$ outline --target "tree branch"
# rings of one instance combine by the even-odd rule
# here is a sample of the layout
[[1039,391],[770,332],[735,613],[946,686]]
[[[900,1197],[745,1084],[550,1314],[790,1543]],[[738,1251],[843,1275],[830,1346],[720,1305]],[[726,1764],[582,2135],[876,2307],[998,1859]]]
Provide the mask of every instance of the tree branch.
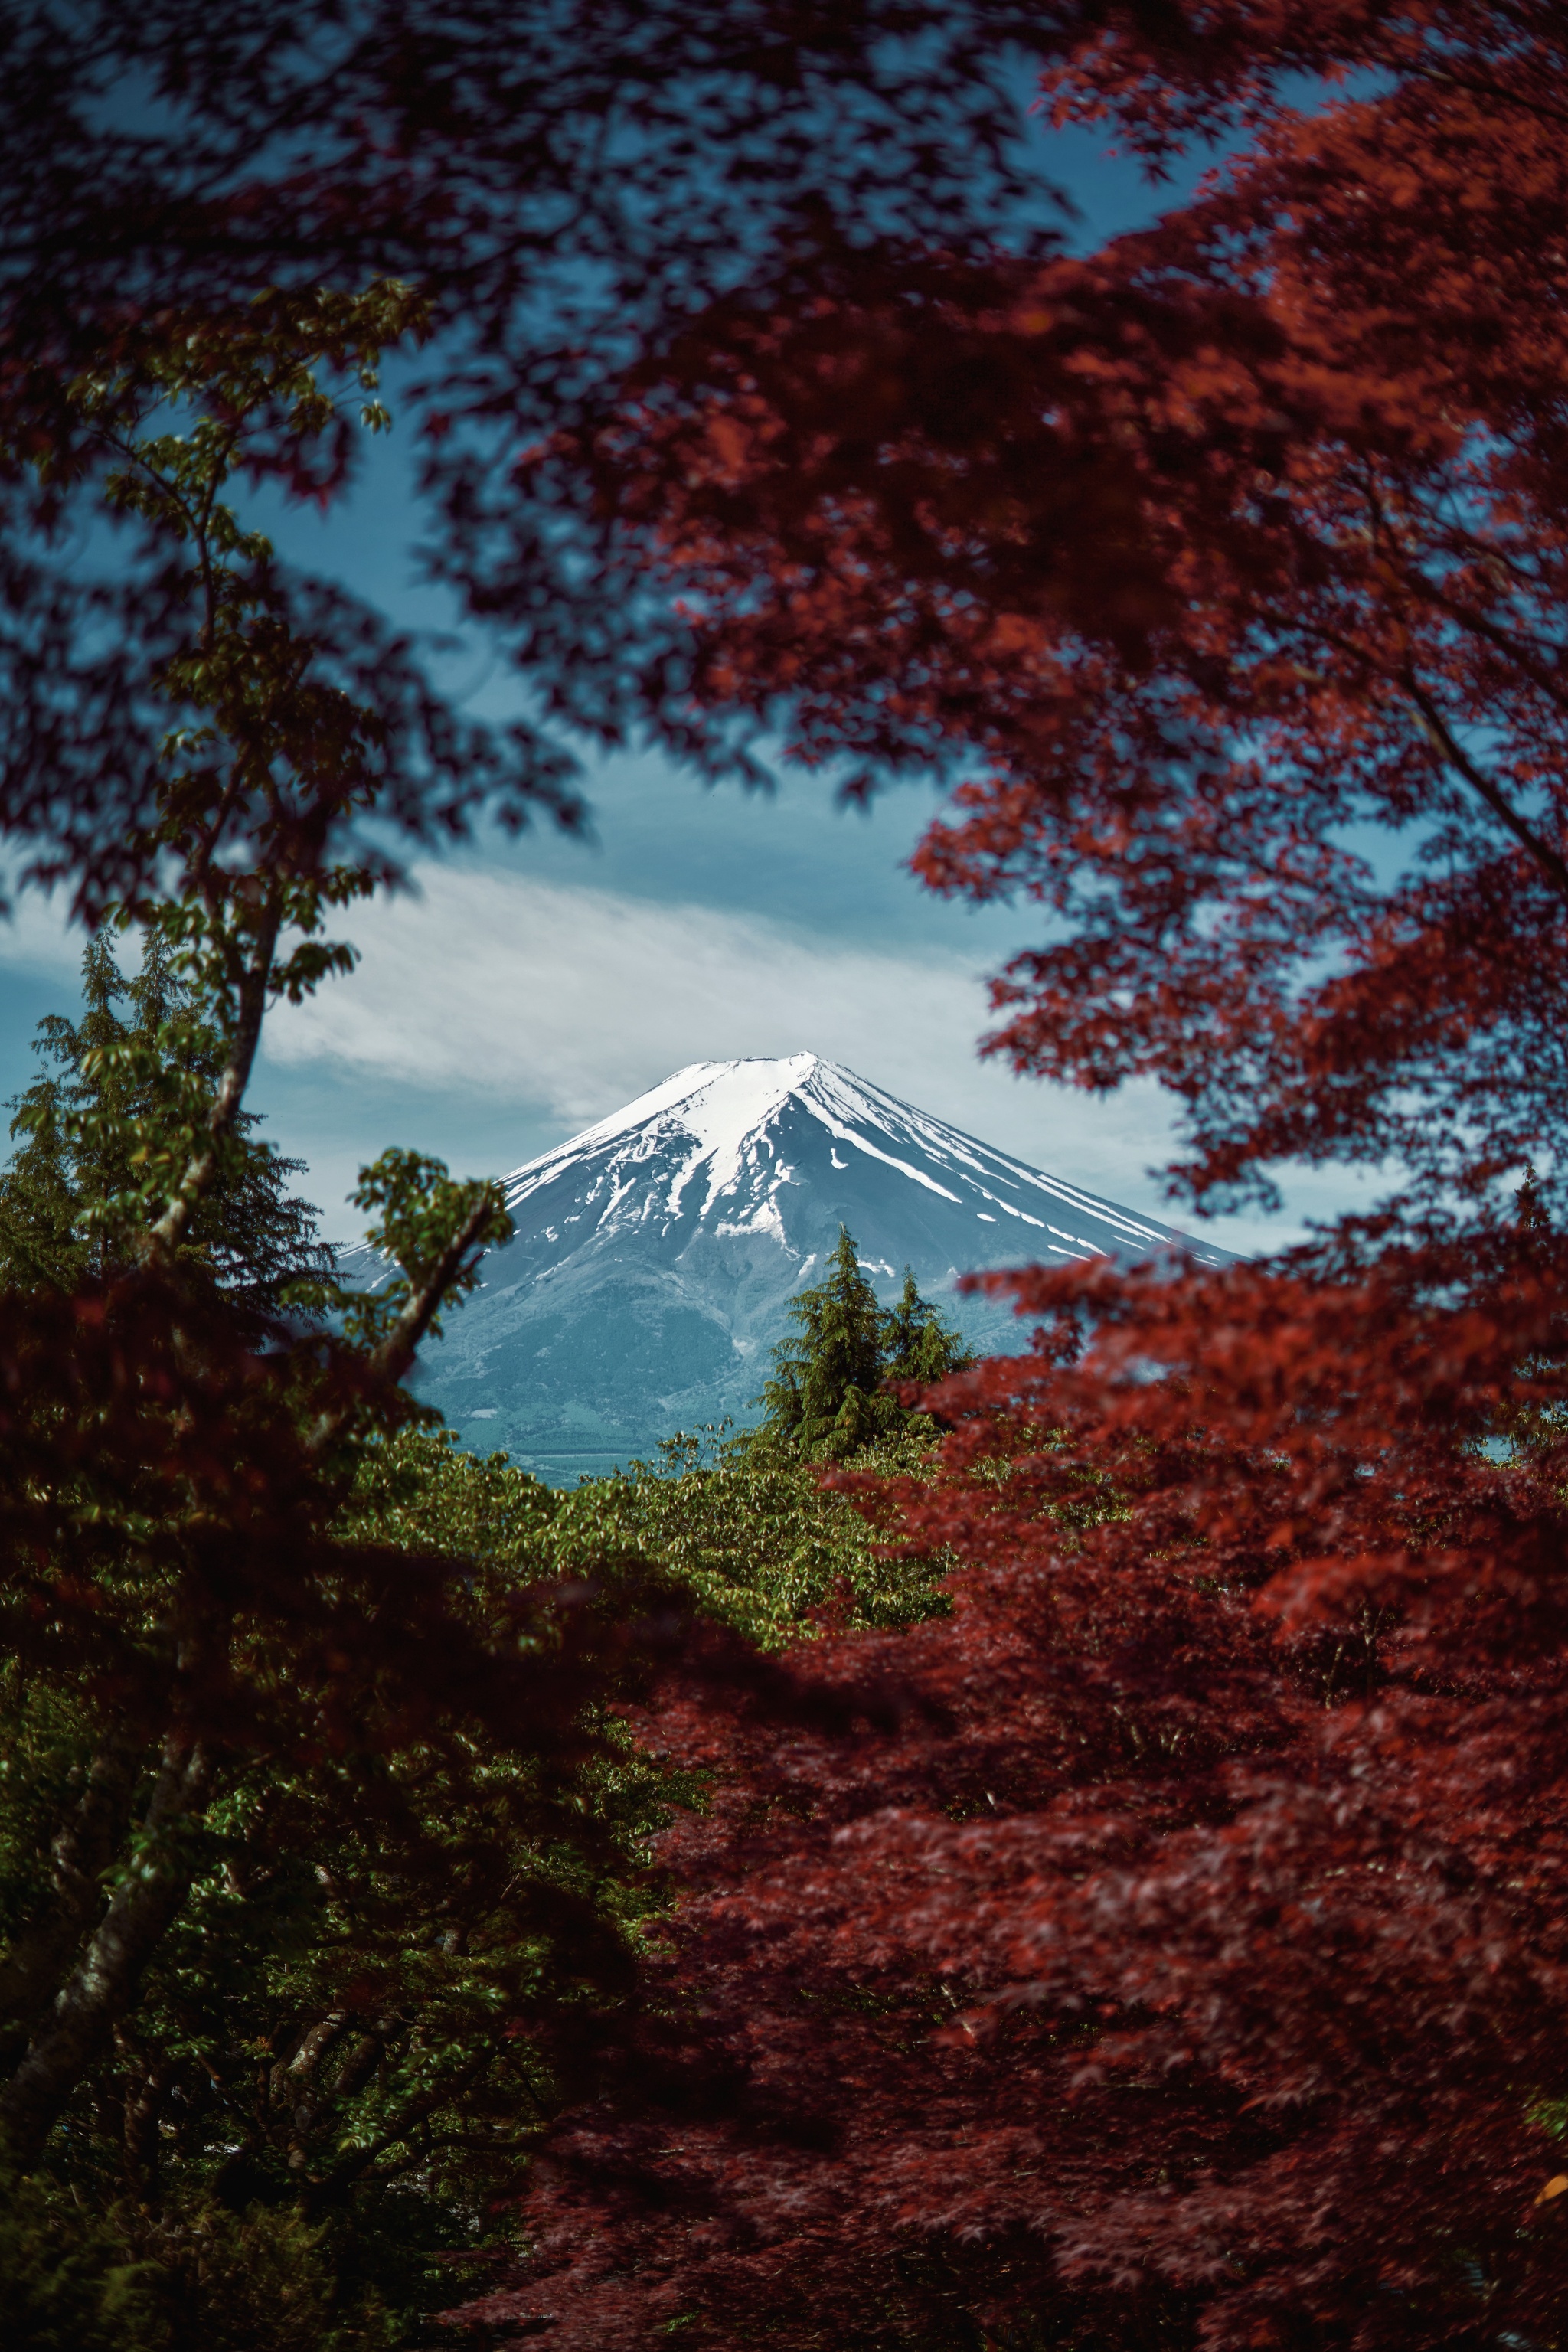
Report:
[[1568,903],[1568,862],[1535,832],[1518,813],[1494,782],[1469,757],[1453,735],[1438,709],[1412,671],[1403,673],[1403,683],[1421,715],[1425,730],[1435,751],[1467,782],[1532,858],[1558,895]]
[[53,1841],[49,1902],[41,1918],[16,1938],[0,1967],[0,2020],[11,2027],[26,2026],[47,2004],[66,1962],[104,1898],[100,1874],[110,1862],[130,1815],[140,1746],[116,1731],[104,1739],[94,1757],[72,1817]]
[[[1408,662],[1397,667],[1376,661],[1363,646],[1358,646],[1333,629],[1318,623],[1310,633],[1384,677],[1396,681],[1416,707],[1428,744],[1437,760],[1455,768],[1537,864],[1555,892],[1568,902],[1568,860],[1540,837],[1513,807],[1500,789],[1464,751]],[[1285,623],[1282,615],[1269,614],[1270,618]]]
[[374,2168],[386,2150],[398,2145],[444,2105],[465,2091],[494,2060],[495,2047],[487,2042],[476,2058],[416,2096],[369,2141],[353,2148],[313,2185],[306,2201],[307,2211],[314,2213],[335,2201],[352,2184]]
[[488,1186],[480,1193],[466,1219],[438,1257],[423,1285],[413,1292],[400,1318],[369,1357],[369,1367],[375,1377],[391,1381],[400,1379],[413,1363],[419,1344],[469,1252],[497,1212],[491,1191]]
[[[400,1380],[414,1363],[419,1344],[461,1268],[468,1251],[477,1244],[497,1210],[492,1187],[482,1187],[466,1219],[438,1255],[423,1284],[412,1293],[399,1318],[366,1359],[366,1370],[374,1382],[391,1386]],[[343,1409],[321,1415],[308,1441],[308,1452],[320,1455],[342,1428],[347,1416]]]
[[1405,567],[1405,583],[1414,597],[1444,614],[1504,656],[1537,690],[1560,711],[1568,711],[1568,694],[1519,636],[1449,593],[1426,577],[1415,564]]

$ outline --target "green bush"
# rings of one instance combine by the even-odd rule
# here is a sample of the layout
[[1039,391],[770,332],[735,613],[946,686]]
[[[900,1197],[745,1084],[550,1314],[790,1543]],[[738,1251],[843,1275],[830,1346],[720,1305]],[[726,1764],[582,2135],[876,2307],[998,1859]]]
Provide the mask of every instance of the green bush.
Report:
[[[345,1524],[362,1536],[459,1552],[514,1578],[568,1576],[605,1580],[656,1573],[675,1582],[706,1612],[771,1650],[811,1634],[825,1623],[891,1628],[944,1610],[942,1558],[884,1553],[877,1526],[785,1438],[765,1429],[734,1435],[722,1427],[667,1439],[657,1460],[564,1490],[550,1490],[498,1454],[483,1459],[461,1452],[446,1431],[405,1431],[366,1459]],[[930,1442],[921,1429],[902,1429],[857,1457],[857,1467],[917,1472]]]

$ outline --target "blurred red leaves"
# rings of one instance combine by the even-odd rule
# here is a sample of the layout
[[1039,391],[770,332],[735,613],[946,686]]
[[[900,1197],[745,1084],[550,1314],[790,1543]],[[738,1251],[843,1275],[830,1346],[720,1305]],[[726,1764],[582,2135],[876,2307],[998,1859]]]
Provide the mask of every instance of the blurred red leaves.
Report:
[[915,859],[938,891],[1038,900],[1051,936],[1001,977],[993,1047],[1032,1074],[1099,1087],[1155,1074],[1188,1106],[1197,1193],[1268,1192],[1267,1163],[1299,1154],[1401,1159],[1435,1189],[1542,1156],[1558,1134],[1565,908],[1563,605],[1568,448],[1562,431],[1568,184],[1556,95],[1566,58],[1555,10],[1479,7],[1105,10],[1103,37],[1053,78],[1060,107],[1111,109],[1121,129],[1158,136],[1167,106],[1218,116],[1310,59],[1352,76],[1352,94],[1305,116],[1277,107],[1191,205],[1081,260],[852,243],[824,224],[767,278],[709,306],[638,364],[591,426],[560,434],[520,471],[524,499],[593,517],[602,560],[658,575],[676,593],[684,635],[647,688],[671,730],[748,717],[867,793],[891,772],[945,770],[962,787]]
[[[631,377],[613,415],[536,457],[537,479],[587,481],[603,535],[680,593],[691,708],[749,715],[868,790],[889,768],[944,765],[962,788],[916,861],[937,889],[1037,899],[1047,940],[1002,977],[996,1047],[1022,1069],[1096,1087],[1158,1075],[1187,1107],[1192,1192],[1224,1202],[1293,1155],[1397,1167],[1403,1197],[1264,1266],[1043,1269],[998,1278],[1040,1328],[1032,1355],[984,1364],[943,1387],[940,1469],[897,1490],[907,1541],[952,1549],[952,1616],[902,1634],[826,1639],[795,1662],[836,1677],[896,1677],[917,1699],[894,1729],[782,1732],[669,1693],[647,1737],[721,1769],[713,1818],[667,1842],[686,1897],[669,1937],[664,2010],[559,2140],[526,2210],[532,2263],[458,2318],[546,2330],[562,2351],[647,2345],[673,2328],[692,2344],[1453,2347],[1556,2342],[1568,2272],[1555,2192],[1568,2095],[1566,1245],[1559,1239],[1568,889],[1563,21],[1541,5],[1245,5],[1101,8],[1047,85],[1061,119],[1106,119],[1149,152],[1241,125],[1248,143],[1189,205],[1083,261],[802,246],[796,270],[712,305]],[[1330,102],[1292,112],[1301,74],[1328,78]]]
[[[641,2344],[679,2315],[702,2341],[731,2342],[766,2315],[780,2342],[1000,2341],[1404,2344],[1549,2339],[1568,2257],[1540,2193],[1560,2143],[1568,1988],[1563,1444],[1548,1415],[1563,1399],[1563,1246],[1527,1224],[1473,1248],[1468,1285],[1447,1236],[1405,1241],[1360,1270],[1302,1259],[1282,1271],[1032,1276],[1030,1309],[1093,1318],[1084,1352],[987,1362],[942,1392],[954,1425],[936,1483],[905,1489],[907,1537],[957,1552],[951,1621],[816,1647],[803,1668],[901,1675],[926,1702],[893,1738],[762,1735],[672,1698],[648,1736],[729,1768],[714,1819],[669,1843],[688,1894],[668,1966],[668,2015],[563,2140],[528,2212],[542,2274],[474,2307],[495,2318],[551,2311],[560,2344]],[[1536,1436],[1505,1460],[1485,1444],[1511,1413]]]

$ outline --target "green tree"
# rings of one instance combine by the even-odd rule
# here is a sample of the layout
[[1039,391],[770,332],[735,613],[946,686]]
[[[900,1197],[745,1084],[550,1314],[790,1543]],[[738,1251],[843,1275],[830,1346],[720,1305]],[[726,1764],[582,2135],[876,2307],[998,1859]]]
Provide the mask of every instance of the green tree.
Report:
[[[266,1013],[353,962],[324,926],[387,877],[389,827],[362,839],[365,814],[422,822],[444,779],[458,797],[490,754],[334,604],[302,600],[222,495],[237,471],[310,484],[355,406],[375,429],[378,352],[420,322],[406,289],[266,299],[234,317],[142,338],[68,389],[84,465],[97,465],[105,504],[153,547],[170,636],[152,688],[167,722],[156,773],[126,817],[126,896],[79,908],[141,929],[143,963],[129,979],[95,928],[80,1019],[45,1024],[39,1079],[16,1103],[18,1153],[0,1196],[0,2167],[16,2185],[0,2246],[0,2310],[26,2315],[26,2342],[154,2346],[158,2352],[316,2352],[399,2342],[451,2285],[431,2254],[476,2245],[519,2180],[528,2147],[631,1992],[645,1892],[629,1894],[668,1787],[634,1752],[617,1712],[639,1687],[633,1570],[610,1585],[520,1579],[487,1541],[402,1541],[343,1506],[389,1436],[418,1415],[400,1386],[423,1338],[510,1227],[496,1189],[395,1149],[363,1171],[356,1197],[395,1274],[375,1295],[333,1299],[288,1166],[258,1143],[244,1103]],[[305,1289],[336,1319],[279,1318]]]
[[932,1386],[974,1362],[973,1354],[935,1306],[921,1297],[911,1268],[906,1267],[903,1287],[898,1304],[882,1318],[883,1378],[891,1382]]
[[[169,940],[155,923],[143,931],[141,969],[129,980],[121,971],[106,931],[94,935],[82,955],[82,1013],[75,1023],[55,1013],[41,1021],[34,1042],[38,1075],[8,1106],[16,1150],[0,1178],[0,1282],[20,1286],[42,1281],[68,1292],[88,1275],[102,1276],[126,1253],[137,1200],[137,1154],[170,1145],[171,1131],[195,1110],[205,1117],[223,1069],[226,1044],[195,987],[181,972]],[[182,1247],[187,1258],[207,1266],[234,1302],[264,1318],[321,1297],[334,1270],[334,1254],[316,1238],[316,1210],[287,1189],[304,1166],[254,1137],[258,1116],[242,1110],[235,1118],[232,1151],[196,1209]]]
[[[816,1631],[829,1607],[842,1624],[868,1627],[903,1625],[942,1611],[945,1559],[886,1546],[893,1515],[824,1486],[815,1468],[790,1447],[755,1444],[751,1431],[736,1436],[725,1425],[664,1440],[658,1458],[567,1489],[550,1489],[496,1454],[483,1460],[459,1449],[447,1430],[410,1427],[366,1453],[340,1524],[345,1534],[461,1554],[515,1585],[556,1578],[640,1588],[653,1577],[689,1597],[702,1612],[771,1651],[787,1647]],[[877,1467],[912,1475],[922,1470],[920,1439],[902,1435],[878,1450]]]
[[[816,1470],[795,1447],[711,1433],[679,1434],[663,1443],[658,1464],[634,1463],[626,1473],[595,1480],[558,1497],[549,1537],[551,1559],[561,1575],[595,1573],[594,1563],[651,1563],[689,1594],[704,1614],[732,1625],[766,1650],[790,1646],[816,1630],[826,1617],[843,1628],[904,1625],[946,1609],[939,1583],[947,1570],[946,1559],[887,1543],[896,1514],[825,1486]],[[890,1474],[919,1475],[921,1441],[900,1433],[878,1445],[875,1466]]]
[[[183,1886],[110,2032],[85,2050],[56,2124],[30,2163],[28,2227],[0,2242],[0,2297],[58,2300],[64,2287],[54,2249],[70,2209],[91,2220],[89,2274],[71,2239],[73,2294],[132,2274],[172,2352],[315,2352],[319,2345],[395,2343],[450,2287],[438,2256],[494,2237],[493,2209],[521,2187],[530,2149],[635,1980],[639,1865],[671,1787],[584,1697],[579,1627],[516,1603],[515,1552],[488,1551],[480,1536],[458,1594],[424,1616],[431,1712],[419,1726],[402,1705],[357,1708],[347,1654],[302,1691],[298,1627],[250,1616],[258,1654],[236,1698],[273,1729],[273,1750],[231,1751],[180,1835]],[[108,1811],[116,1729],[89,1701],[10,1663],[0,1676],[0,1737],[7,1782],[0,1819],[0,1994],[6,2068],[20,2076],[28,2032],[58,1978],[45,1944],[89,1855],[58,1847],[94,1794]],[[523,1738],[452,1704],[449,1654],[466,1634],[473,1670],[503,1622],[534,1659],[512,1694],[533,1716]],[[373,1476],[368,1508],[343,1528],[336,1565],[342,1585],[362,1587],[382,1520]],[[426,1581],[431,1551],[404,1532],[403,1572]],[[122,1777],[149,1785],[140,1741],[122,1739]],[[305,1733],[342,1723],[332,1749],[312,1758]],[[338,1608],[336,1639],[353,1639],[352,1612]],[[127,1883],[111,1853],[110,1885]]]
[[899,1306],[885,1313],[861,1266],[854,1240],[843,1225],[822,1282],[797,1294],[789,1309],[797,1331],[774,1349],[774,1372],[758,1400],[767,1408],[762,1431],[768,1439],[785,1441],[805,1460],[844,1460],[897,1438],[916,1426],[928,1432],[933,1424],[889,1392],[889,1381],[932,1383],[971,1360],[960,1339],[932,1306],[922,1299],[908,1268]]

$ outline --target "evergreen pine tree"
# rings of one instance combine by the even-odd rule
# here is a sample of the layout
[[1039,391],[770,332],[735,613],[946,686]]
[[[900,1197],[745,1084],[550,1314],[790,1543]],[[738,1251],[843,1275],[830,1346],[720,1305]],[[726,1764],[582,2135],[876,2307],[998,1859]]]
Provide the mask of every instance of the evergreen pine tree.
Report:
[[975,1359],[960,1334],[948,1323],[937,1307],[921,1297],[911,1268],[906,1265],[903,1289],[897,1306],[883,1317],[881,1333],[885,1380],[894,1383],[917,1382],[930,1386],[970,1366]]
[[[7,1104],[16,1151],[0,1178],[0,1281],[24,1287],[73,1288],[83,1277],[112,1271],[125,1252],[126,1208],[137,1201],[149,1153],[189,1124],[193,1109],[204,1110],[222,1066],[222,1041],[192,988],[180,977],[169,942],[154,929],[145,938],[141,970],[128,980],[101,931],[83,950],[81,1017],[45,1016],[36,1034],[37,1077]],[[257,1115],[242,1112],[227,1171],[205,1200],[193,1223],[186,1255],[205,1263],[232,1298],[262,1318],[276,1316],[293,1296],[332,1276],[333,1253],[316,1239],[316,1210],[287,1189],[304,1164],[252,1138]]]
[[763,1428],[772,1435],[790,1440],[807,1459],[843,1459],[926,1422],[888,1392],[889,1381],[933,1383],[972,1360],[961,1339],[932,1306],[921,1298],[909,1268],[899,1305],[884,1312],[861,1266],[854,1240],[843,1225],[822,1283],[799,1293],[789,1309],[798,1333],[773,1350],[775,1370],[759,1400],[768,1408]]
[[873,1288],[861,1268],[854,1241],[843,1225],[821,1284],[800,1292],[789,1309],[798,1335],[774,1349],[775,1374],[762,1391],[770,1431],[792,1438],[805,1455],[836,1458],[858,1450],[878,1433],[879,1411],[891,1402],[879,1395],[882,1377],[881,1314]]

